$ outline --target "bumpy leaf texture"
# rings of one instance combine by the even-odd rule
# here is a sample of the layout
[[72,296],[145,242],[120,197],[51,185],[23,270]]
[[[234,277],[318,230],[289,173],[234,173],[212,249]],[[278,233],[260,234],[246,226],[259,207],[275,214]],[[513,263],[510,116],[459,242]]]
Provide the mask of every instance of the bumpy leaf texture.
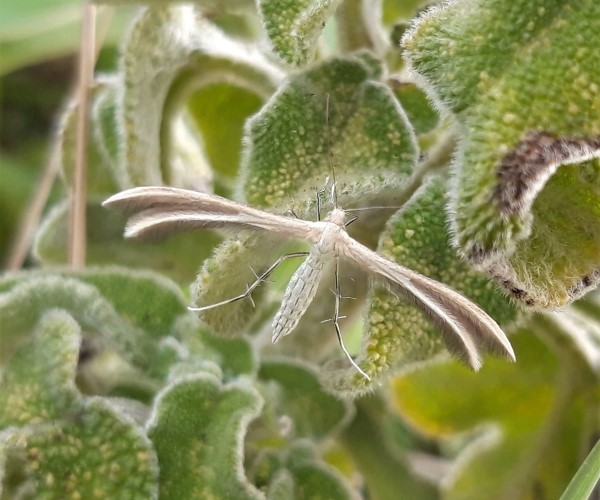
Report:
[[315,192],[323,186],[327,177],[332,176],[330,163],[334,163],[341,206],[347,206],[350,201],[365,200],[386,188],[398,188],[409,176],[417,159],[417,148],[414,134],[404,112],[387,86],[378,82],[382,72],[381,64],[366,53],[358,56],[332,59],[296,74],[271,99],[247,124],[246,139],[247,147],[242,168],[243,192],[251,205],[270,206],[289,205],[291,196],[300,201],[314,200]]
[[180,378],[160,393],[155,404],[155,410],[148,427],[148,434],[154,445],[161,465],[160,480],[161,496],[168,498],[236,498],[259,499],[265,497],[245,477],[241,459],[245,432],[249,421],[260,412],[263,399],[249,383],[237,382],[225,386],[208,374],[197,374]]
[[600,4],[594,0],[567,2],[544,0],[518,2],[458,0],[424,14],[404,39],[404,50],[410,64],[441,109],[455,118],[460,145],[455,161],[455,177],[450,206],[456,244],[471,262],[487,270],[514,297],[526,305],[547,308],[561,307],[595,287],[600,277],[600,66]]
[[327,20],[335,10],[340,0],[259,0],[258,5],[263,23],[274,52],[286,63],[299,66],[304,65],[312,59],[316,50],[317,40],[321,34]]
[[[445,197],[445,182],[438,177],[427,184],[395,215],[388,221],[385,231],[380,235],[379,250],[388,258],[432,278],[448,284],[481,306],[505,329],[517,320],[517,311],[491,281],[482,273],[475,270],[460,258],[450,244],[446,228]],[[361,392],[370,388],[372,384],[413,363],[427,360],[445,352],[444,343],[440,334],[426,315],[417,308],[409,300],[400,298],[378,285],[370,291],[370,302],[365,329],[366,335],[361,349],[360,364],[373,378],[370,384],[361,376],[351,376],[348,370],[323,378],[330,384],[344,391]]]

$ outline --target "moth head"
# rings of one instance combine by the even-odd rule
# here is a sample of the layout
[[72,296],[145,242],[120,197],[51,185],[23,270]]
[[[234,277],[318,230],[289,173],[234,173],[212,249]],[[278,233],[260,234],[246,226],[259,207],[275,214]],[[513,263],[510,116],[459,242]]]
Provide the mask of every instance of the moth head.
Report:
[[326,221],[337,225],[344,228],[347,224],[346,220],[347,216],[345,211],[339,207],[335,207],[327,216]]

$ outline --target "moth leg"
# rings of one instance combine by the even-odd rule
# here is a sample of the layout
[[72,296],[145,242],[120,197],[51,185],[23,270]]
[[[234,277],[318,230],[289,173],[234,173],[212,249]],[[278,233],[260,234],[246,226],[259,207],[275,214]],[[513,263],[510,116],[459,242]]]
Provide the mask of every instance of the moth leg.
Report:
[[342,317],[340,314],[340,304],[341,296],[339,282],[339,258],[336,258],[335,277],[335,304],[334,315],[332,319],[340,346],[343,352],[354,368],[363,376],[368,380],[370,380],[369,375],[360,368],[346,349],[341,332],[339,321]]
[[195,312],[201,312],[248,298],[252,300],[251,293],[274,272],[277,267],[286,260],[291,258],[304,257],[308,256],[310,252],[295,252],[286,254],[280,257],[265,271],[261,275],[257,276],[255,281],[252,284],[248,285],[245,292],[235,297],[216,303],[204,306],[196,307],[188,307],[188,310]]

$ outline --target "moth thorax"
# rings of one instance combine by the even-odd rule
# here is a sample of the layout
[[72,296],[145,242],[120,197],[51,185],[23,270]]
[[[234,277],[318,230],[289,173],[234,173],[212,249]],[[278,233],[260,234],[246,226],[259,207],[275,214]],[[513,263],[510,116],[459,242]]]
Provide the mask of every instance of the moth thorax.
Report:
[[341,209],[336,207],[328,215],[325,222],[329,222],[335,224],[340,227],[345,227],[346,215],[345,211]]

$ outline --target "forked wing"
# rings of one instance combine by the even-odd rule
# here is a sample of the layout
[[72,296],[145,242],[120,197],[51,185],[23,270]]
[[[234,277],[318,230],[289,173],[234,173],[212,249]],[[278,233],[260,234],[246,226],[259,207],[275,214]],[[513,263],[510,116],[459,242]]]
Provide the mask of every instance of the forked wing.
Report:
[[104,201],[103,206],[115,209],[131,217],[124,232],[127,238],[149,238],[162,237],[179,232],[202,228],[215,228],[257,230],[263,230],[280,234],[294,238],[307,239],[312,223],[298,219],[281,216],[249,207],[216,195],[181,189],[166,187],[138,187],[118,193]]
[[511,361],[515,361],[515,355],[511,345],[505,334],[495,321],[482,309],[467,298],[445,285],[395,263],[369,249],[347,236],[343,246],[344,256],[354,261],[365,269],[377,275],[394,293],[411,299],[421,311],[428,315],[441,332],[449,350],[477,371],[482,365],[482,352],[488,350],[502,355]]

